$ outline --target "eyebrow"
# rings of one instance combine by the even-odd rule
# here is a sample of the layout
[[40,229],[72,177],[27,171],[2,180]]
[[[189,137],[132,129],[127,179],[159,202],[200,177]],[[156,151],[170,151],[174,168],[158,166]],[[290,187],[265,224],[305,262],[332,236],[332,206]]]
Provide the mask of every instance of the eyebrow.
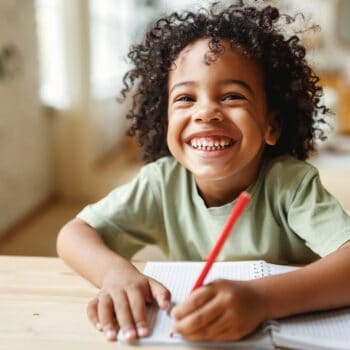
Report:
[[[243,87],[247,90],[254,96],[255,96],[255,94],[253,90],[249,84],[242,80],[236,79],[227,79],[219,81],[219,84],[226,85],[235,84],[239,85]],[[192,85],[196,83],[193,81],[184,81],[173,85],[169,92],[169,94],[171,94],[173,90],[182,86],[187,85]]]
[[169,96],[171,94],[174,89],[175,91],[175,89],[185,85],[193,85],[194,83],[194,81],[184,81],[173,85],[169,92]]
[[250,85],[246,82],[242,80],[236,79],[225,79],[227,80],[222,80],[218,83],[220,83],[224,85],[237,84],[243,87],[247,90],[254,96],[255,96],[255,94],[253,90]]

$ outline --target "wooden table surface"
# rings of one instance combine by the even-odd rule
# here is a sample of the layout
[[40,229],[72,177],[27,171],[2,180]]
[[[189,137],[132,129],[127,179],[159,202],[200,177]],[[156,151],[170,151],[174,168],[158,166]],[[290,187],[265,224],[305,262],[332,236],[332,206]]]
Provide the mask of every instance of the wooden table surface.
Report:
[[[106,341],[103,335],[94,329],[88,320],[85,312],[87,303],[96,294],[97,289],[70,269],[59,258],[30,257],[0,256],[0,350],[45,350],[76,350],[133,349],[137,348]],[[143,349],[162,349],[162,347],[139,347]],[[144,264],[136,263],[137,268],[143,268]],[[169,349],[186,349],[183,347],[169,347]]]

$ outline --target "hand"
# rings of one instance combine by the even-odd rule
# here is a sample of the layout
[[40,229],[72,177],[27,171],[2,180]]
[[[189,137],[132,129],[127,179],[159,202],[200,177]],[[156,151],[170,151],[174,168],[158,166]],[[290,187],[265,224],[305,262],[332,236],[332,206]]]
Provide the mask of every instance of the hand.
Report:
[[252,281],[233,281],[220,279],[222,280],[216,280],[192,292],[187,300],[172,309],[171,315],[174,320],[173,329],[175,333],[179,333],[188,340],[197,341],[222,341],[237,340],[253,331],[265,318],[264,304],[255,289]]
[[146,312],[146,303],[155,301],[163,309],[168,309],[170,305],[170,292],[161,284],[153,279],[142,274],[130,264],[130,268],[124,269],[121,273],[120,271],[112,270],[106,274],[100,291],[96,297],[88,303],[87,313],[90,320],[97,329],[103,332],[108,340],[116,340],[119,329],[123,332],[124,339],[131,342],[140,337],[144,337],[149,335],[149,327],[147,323]]

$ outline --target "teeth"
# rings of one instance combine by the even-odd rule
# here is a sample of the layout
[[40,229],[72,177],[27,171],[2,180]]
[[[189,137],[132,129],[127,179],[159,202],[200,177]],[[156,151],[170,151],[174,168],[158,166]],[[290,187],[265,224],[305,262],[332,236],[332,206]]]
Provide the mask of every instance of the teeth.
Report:
[[196,149],[203,150],[216,150],[225,148],[231,145],[232,145],[232,141],[228,138],[220,140],[214,140],[207,138],[193,138],[191,141],[191,146]]

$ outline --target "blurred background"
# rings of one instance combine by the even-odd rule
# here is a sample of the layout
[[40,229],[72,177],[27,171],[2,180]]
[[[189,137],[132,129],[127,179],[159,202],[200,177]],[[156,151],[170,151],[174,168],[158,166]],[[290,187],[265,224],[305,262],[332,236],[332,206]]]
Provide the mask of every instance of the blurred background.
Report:
[[[125,115],[129,107],[128,101],[121,105],[115,99],[122,85],[122,78],[128,67],[126,56],[128,48],[132,43],[141,39],[147,25],[159,15],[171,10],[192,9],[208,5],[211,1],[179,0],[0,0],[0,254],[56,256],[55,241],[59,229],[88,203],[98,200],[114,187],[131,179],[142,165],[136,141],[125,136],[127,124]],[[335,114],[328,141],[319,144],[319,154],[309,160],[319,168],[323,183],[338,199],[346,209],[350,209],[350,16],[350,0],[280,0],[271,3],[292,13],[304,12],[304,19],[299,16],[301,22],[311,25],[315,23],[321,27],[303,34],[302,38],[309,50],[309,60],[325,87],[325,101]],[[228,5],[233,1],[220,1]]]

